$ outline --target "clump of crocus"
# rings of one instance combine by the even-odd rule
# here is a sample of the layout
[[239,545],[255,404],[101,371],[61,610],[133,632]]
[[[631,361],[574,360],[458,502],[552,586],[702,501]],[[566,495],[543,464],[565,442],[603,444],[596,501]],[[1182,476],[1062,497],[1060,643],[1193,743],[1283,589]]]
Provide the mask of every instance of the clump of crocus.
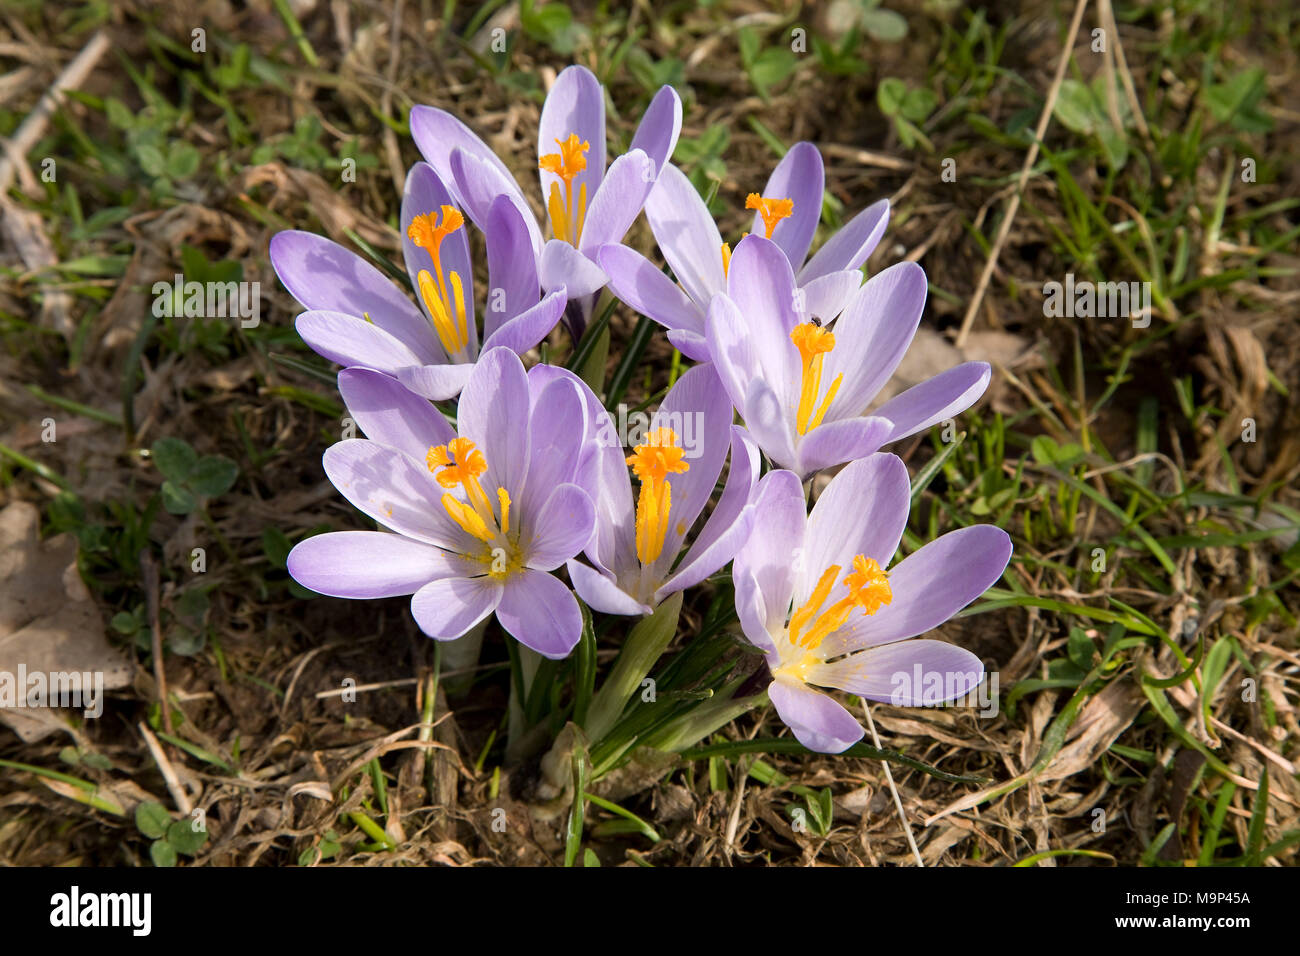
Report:
[[[600,450],[600,489],[595,533],[585,552],[592,566],[571,559],[567,566],[578,595],[595,610],[615,614],[649,614],[668,596],[700,582],[728,563],[749,532],[753,515],[749,504],[758,478],[759,452],[742,428],[731,425],[732,409],[712,366],[702,365],[688,370],[670,390],[630,455],[626,456],[609,415],[596,404],[592,435]],[[730,449],[731,466],[721,498],[685,554],[681,554],[685,539],[708,503]],[[634,500],[630,475],[635,475],[640,486]]]
[[713,297],[706,320],[709,352],[727,392],[763,452],[777,464],[805,478],[818,470],[871,455],[885,444],[919,432],[968,408],[986,389],[991,369],[984,361],[963,363],[899,394],[864,417],[865,411],[896,369],[917,330],[926,295],[925,272],[915,263],[900,263],[877,274],[854,292],[840,317],[827,324],[800,311],[797,284],[787,256],[772,240],[752,235],[741,241],[731,258],[726,291]]
[[[707,362],[706,314],[713,295],[727,291],[731,244],[724,241],[705,203],[687,177],[673,165],[665,169],[646,203],[646,214],[660,251],[676,276],[676,285],[641,254],[623,245],[607,245],[596,257],[609,278],[611,290],[622,300],[668,329],[668,338],[686,357]],[[746,208],[756,211],[751,232],[771,240],[786,255],[802,298],[796,306],[806,322],[811,316],[826,321],[837,316],[863,281],[860,268],[881,240],[889,220],[889,202],[883,199],[863,210],[827,240],[809,260],[808,255],[822,208],[824,173],[821,155],[811,143],[794,144],[771,174],[762,192],[747,195]]]
[[[309,310],[296,320],[298,334],[319,354],[346,367],[363,366],[389,373],[421,396],[437,400],[453,398],[463,387],[480,352],[480,336],[476,320],[471,258],[462,214],[432,167],[419,162],[408,173],[401,210],[402,239],[405,262],[421,306],[417,307],[374,267],[341,246],[319,235],[297,231],[279,232],[270,243],[271,260],[284,286]],[[567,302],[563,287],[542,297],[526,229],[515,207],[505,200],[493,206],[484,226],[489,264],[489,288],[483,322],[483,350],[501,345],[521,354],[536,346],[556,325]]]
[[592,73],[581,66],[570,66],[560,73],[543,106],[538,133],[538,168],[552,239],[546,240],[519,185],[496,154],[460,120],[441,109],[416,105],[409,116],[412,136],[424,156],[451,189],[457,201],[475,223],[487,231],[496,198],[505,196],[522,220],[535,261],[534,267],[546,291],[565,289],[570,302],[565,319],[576,340],[583,334],[598,292],[608,280],[594,258],[601,245],[619,242],[638,215],[675,147],[681,128],[681,102],[673,88],[662,86],[647,109],[627,151],[606,168],[604,89]]
[[509,348],[492,348],[474,366],[460,399],[456,432],[432,406],[389,377],[369,369],[345,371],[341,384],[350,413],[368,438],[343,440],[326,451],[323,465],[332,483],[355,507],[396,534],[376,531],[336,532],[308,538],[293,548],[287,564],[292,577],[307,588],[335,597],[370,598],[412,594],[411,612],[422,631],[439,640],[457,639],[493,612],[505,630],[526,646],[549,658],[565,657],[580,638],[582,618],[575,597],[552,572],[585,547],[595,524],[586,409],[583,397],[572,382],[559,377],[535,392],[519,359]]
[[836,688],[865,698],[905,706],[937,705],[963,696],[980,684],[984,666],[973,653],[941,641],[914,638],[942,624],[998,580],[1011,557],[1011,542],[1005,531],[990,525],[972,526],[942,535],[888,569],[907,522],[910,493],[906,468],[896,456],[880,453],[850,463],[831,480],[808,514],[799,478],[787,470],[772,471],[761,480],[755,507],[759,521],[732,564],[737,610],[745,638],[765,652],[772,679],[767,693],[781,718],[808,749],[840,753],[862,737],[861,725],[842,705],[817,688]]

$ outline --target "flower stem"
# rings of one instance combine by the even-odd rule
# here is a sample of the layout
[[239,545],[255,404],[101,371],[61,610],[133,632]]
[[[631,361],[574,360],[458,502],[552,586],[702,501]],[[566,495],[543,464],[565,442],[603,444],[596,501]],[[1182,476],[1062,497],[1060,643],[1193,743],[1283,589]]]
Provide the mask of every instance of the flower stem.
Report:
[[523,758],[520,748],[528,729],[525,709],[528,695],[531,689],[538,669],[543,659],[538,653],[523,645],[512,641],[517,651],[511,655],[512,670],[517,666],[517,679],[512,681],[508,708],[507,741],[506,753],[508,763]]
[[677,592],[671,596],[652,614],[644,618],[633,627],[626,640],[622,651],[612,671],[593,699],[584,728],[593,744],[601,740],[613,727],[629,701],[639,688],[649,672],[675,635],[682,602],[682,592]]

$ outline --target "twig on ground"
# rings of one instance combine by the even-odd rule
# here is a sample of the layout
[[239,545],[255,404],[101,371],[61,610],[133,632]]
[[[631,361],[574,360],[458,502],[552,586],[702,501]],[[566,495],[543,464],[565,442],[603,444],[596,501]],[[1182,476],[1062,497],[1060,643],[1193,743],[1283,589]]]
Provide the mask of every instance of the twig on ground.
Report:
[[998,261],[1001,250],[1007,239],[1028,179],[1039,152],[1039,148],[1051,118],[1088,0],[1078,0],[1058,63],[1056,72],[1041,113],[1033,141],[1026,155],[1015,191],[1011,197],[975,292],[971,299],[955,343],[959,349],[963,346]]

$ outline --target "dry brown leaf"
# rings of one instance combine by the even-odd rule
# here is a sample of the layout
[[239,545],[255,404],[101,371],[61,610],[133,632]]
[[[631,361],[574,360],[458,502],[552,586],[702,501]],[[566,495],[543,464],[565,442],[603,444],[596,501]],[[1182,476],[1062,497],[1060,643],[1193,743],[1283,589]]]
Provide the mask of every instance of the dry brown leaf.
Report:
[[[14,502],[0,512],[0,671],[16,682],[21,667],[28,675],[70,672],[103,674],[103,691],[128,686],[131,678],[131,661],[106,639],[101,613],[81,579],[76,565],[77,543],[70,535],[62,534],[43,542],[39,540],[39,511],[28,502]],[[0,709],[0,717],[28,743],[55,732],[62,725],[46,710],[38,708],[7,709]],[[26,689],[18,686],[18,692],[25,695]]]
[[1036,779],[1040,782],[1063,779],[1092,766],[1139,714],[1145,703],[1145,698],[1140,689],[1128,681],[1114,681],[1088,700],[1071,729],[1072,740],[1064,746]]

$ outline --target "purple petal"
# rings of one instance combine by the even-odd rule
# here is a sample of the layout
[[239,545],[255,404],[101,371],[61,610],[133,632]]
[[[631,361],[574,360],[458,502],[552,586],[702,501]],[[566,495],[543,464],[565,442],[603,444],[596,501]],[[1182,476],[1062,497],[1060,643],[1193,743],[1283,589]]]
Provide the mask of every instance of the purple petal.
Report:
[[295,328],[301,338],[318,354],[345,367],[363,366],[391,373],[400,368],[423,365],[421,357],[389,333],[359,317],[338,312],[310,311],[301,314],[295,321]]
[[763,376],[791,410],[797,403],[801,370],[798,352],[790,337],[792,330],[802,321],[796,305],[794,276],[789,263],[779,246],[759,236],[751,235],[740,241],[731,259],[728,274],[728,296],[736,305],[747,326]]
[[463,635],[498,608],[504,593],[503,585],[488,575],[471,578],[461,577],[446,578],[427,584],[414,594],[411,604],[412,614],[417,624],[426,635],[439,640],[450,640]]
[[863,210],[833,235],[813,256],[799,273],[799,281],[805,284],[831,272],[860,268],[877,246],[886,231],[890,214],[889,200],[881,200]]
[[904,262],[890,267],[867,281],[852,299],[833,327],[835,346],[824,360],[823,381],[833,381],[835,376],[843,374],[843,381],[827,417],[831,420],[859,416],[893,374],[916,333],[926,298],[927,282],[924,270],[914,263]]
[[1008,564],[1012,551],[1012,544],[1006,532],[992,525],[977,525],[950,532],[928,543],[890,570],[888,574],[892,600],[871,616],[854,615],[849,622],[827,638],[823,646],[828,657],[868,647],[902,641],[933,629],[949,619],[999,580]]
[[632,616],[652,613],[653,609],[641,603],[621,589],[614,580],[597,570],[574,559],[568,561],[566,566],[572,583],[577,593],[588,606],[601,613]]
[[821,494],[809,515],[807,559],[795,596],[795,605],[802,605],[825,570],[834,564],[841,567],[828,601],[837,600],[844,587],[841,580],[850,572],[853,558],[861,553],[886,568],[894,555],[906,524],[910,505],[910,485],[906,468],[901,460],[893,455],[879,453],[851,463],[835,476]]
[[468,565],[464,560],[445,551],[400,535],[374,531],[347,531],[316,535],[297,544],[288,556],[288,571],[295,581],[315,592],[335,597],[361,599],[383,598],[413,594],[431,581],[467,573]]
[[506,347],[520,356],[539,344],[556,325],[563,313],[567,298],[567,292],[562,288],[549,294],[542,300],[497,328],[486,340],[483,348]]
[[634,536],[634,508],[629,474],[617,429],[605,408],[587,385],[571,372],[554,366],[537,365],[528,372],[530,392],[536,405],[542,392],[558,379],[569,381],[581,392],[585,403],[588,432],[575,472],[574,483],[588,492],[596,507],[596,529],[587,547],[587,555],[600,570],[611,571],[614,556],[628,551],[632,546],[624,544]]
[[684,562],[681,568],[669,577],[655,592],[654,599],[657,604],[672,594],[700,583],[731,561],[738,549],[750,535],[757,519],[754,509],[747,506],[721,533],[702,548],[692,548],[689,562]]
[[443,445],[455,437],[455,432],[445,418],[426,400],[421,398],[387,375],[370,369],[355,368],[342,370],[338,377],[339,389],[349,414],[369,440],[397,449],[422,463],[431,447]]
[[879,450],[889,434],[893,424],[887,419],[876,416],[872,416],[822,424],[805,435],[798,445],[798,474],[805,478],[820,470],[865,457]]
[[853,298],[854,294],[862,285],[862,273],[854,270],[831,273],[821,276],[802,286],[804,317],[815,316],[822,320],[823,325],[828,324],[841,313]]
[[392,373],[402,385],[419,396],[435,401],[449,400],[456,397],[465,387],[474,368],[473,364],[448,364],[440,365],[411,366],[397,369]]
[[[400,227],[406,270],[415,283],[421,270],[429,271],[437,283],[438,278],[430,252],[416,245],[407,232],[416,215],[431,214],[436,222],[441,222],[443,205],[454,205],[451,195],[432,167],[425,163],[417,163],[410,169],[406,181],[400,215]],[[439,254],[448,296],[454,296],[451,275],[456,274],[461,282],[470,344],[468,354],[476,354],[478,341],[474,307],[473,272],[466,229],[462,227],[442,239]],[[421,301],[427,316],[428,311]]]
[[482,354],[462,392],[458,408],[458,428],[461,436],[469,438],[485,456],[487,468],[481,482],[490,497],[498,487],[505,488],[512,498],[517,498],[523,485],[529,459],[530,400],[526,375],[519,357],[507,348],[494,348]]
[[669,329],[682,328],[701,333],[704,329],[704,313],[684,292],[645,257],[623,245],[612,244],[601,247],[596,254],[596,261],[609,278],[610,290],[621,300],[637,312],[643,314]]
[[379,523],[411,538],[461,553],[477,547],[477,543],[450,519],[440,502],[444,492],[428,469],[397,450],[363,439],[343,440],[328,448],[323,457],[324,470],[336,489],[357,508]]
[[814,665],[808,672],[809,681],[825,686],[835,687],[866,698],[901,706],[936,706],[964,696],[979,686],[984,674],[983,662],[971,652],[943,642],[930,640],[910,640],[873,648],[827,664]]
[[679,445],[686,450],[683,459],[688,465],[687,472],[668,475],[667,480],[671,489],[669,523],[660,557],[654,564],[653,579],[660,580],[666,576],[680,550],[682,541],[712,495],[728,451],[733,410],[713,366],[697,365],[688,370],[671,389],[650,422],[650,432],[666,427],[674,431]]
[[783,402],[774,390],[762,378],[755,378],[750,383],[742,408],[745,424],[759,446],[773,462],[780,466],[798,470],[799,453],[796,447],[796,437],[789,405]]
[[735,303],[724,293],[712,298],[706,318],[706,339],[710,355],[721,380],[734,407],[744,416],[744,403],[751,380],[759,375],[761,370],[754,343],[746,327],[744,318]]
[[539,277],[542,287],[548,293],[562,288],[566,290],[568,298],[572,300],[595,293],[604,287],[609,279],[602,269],[593,261],[566,242],[553,238],[545,244],[538,267]]
[[336,312],[363,318],[367,312],[374,324],[400,341],[419,358],[418,364],[436,361],[440,356],[430,327],[419,309],[380,271],[357,255],[325,237],[298,231],[285,231],[275,234],[270,243],[270,258],[280,280],[293,296],[308,310]]
[[[733,563],[733,580],[736,610],[743,634],[748,641],[767,655],[770,669],[779,666],[780,658],[774,638],[768,631],[769,620],[762,591],[752,571],[740,571]],[[785,624],[783,611],[781,625]]]
[[578,642],[582,628],[582,616],[576,600],[566,586],[554,576],[540,571],[526,569],[507,579],[504,594],[497,609],[498,620],[505,629],[521,643],[547,658],[560,659],[566,656]]
[[[572,133],[590,145],[585,155],[586,169],[574,178],[572,188],[576,207],[580,188],[585,183],[589,203],[601,184],[605,168],[605,128],[604,91],[596,77],[584,67],[575,65],[563,70],[546,96],[539,123],[538,157],[559,152],[558,142],[565,142]],[[556,174],[539,169],[543,201],[548,202],[552,183],[558,184],[563,197],[565,184]]]
[[630,150],[642,150],[652,162],[655,175],[659,177],[666,168],[679,138],[682,121],[682,108],[680,98],[672,87],[665,85],[658,91],[644,114],[631,143]]
[[461,149],[454,149],[450,154],[449,163],[452,179],[443,181],[454,183],[456,198],[467,216],[482,230],[487,228],[492,206],[497,199],[504,194],[515,207],[528,233],[535,257],[539,255],[543,245],[542,233],[536,219],[514,180],[491,163]]
[[412,137],[425,159],[434,169],[442,180],[451,187],[459,206],[467,208],[469,204],[465,200],[454,177],[451,162],[452,153],[457,150],[492,168],[497,174],[505,187],[496,192],[509,192],[523,208],[527,208],[525,197],[507,168],[491,149],[461,121],[444,110],[417,104],[410,110],[409,123]]
[[646,215],[660,250],[675,276],[690,297],[701,309],[706,308],[712,296],[725,290],[726,283],[721,254],[722,240],[716,223],[690,180],[680,169],[670,164],[661,168],[659,177],[645,204]]
[[520,516],[521,528],[532,518],[537,516],[556,488],[573,480],[587,434],[586,408],[581,392],[573,382],[562,378],[555,380],[537,395],[531,397],[533,409],[530,425],[530,460],[521,495],[515,503]]
[[657,172],[644,152],[633,150],[617,158],[611,165],[601,186],[591,198],[579,243],[579,249],[584,254],[590,256],[603,245],[620,242],[641,211],[649,194],[654,187]]
[[[761,195],[766,198],[789,198],[793,200],[792,216],[778,222],[771,238],[785,253],[792,268],[797,269],[801,267],[806,257],[820,217],[824,190],[824,171],[821,156],[815,146],[807,142],[798,142],[791,147],[771,175]],[[752,234],[765,236],[765,228],[762,218],[756,212],[751,229]]]
[[538,304],[540,290],[535,253],[524,217],[508,196],[498,196],[491,204],[484,229],[488,264],[489,284],[484,320],[484,337],[487,342],[504,323]]
[[825,753],[841,753],[862,738],[864,732],[852,715],[840,704],[828,696],[801,683],[774,679],[768,689],[769,698],[780,716],[801,743],[810,750]]
[[[760,479],[754,504],[757,520],[752,534],[736,554],[733,565],[733,579],[736,583],[738,611],[742,589],[751,586],[757,589],[764,632],[783,629],[789,612],[799,568],[807,564],[806,512],[802,486],[797,476],[786,470],[774,470]],[[752,632],[746,628],[746,634],[754,641]]]
[[551,571],[582,551],[591,538],[595,523],[595,509],[590,497],[583,489],[574,484],[563,484],[557,487],[535,515],[521,515],[521,547],[525,551],[525,566],[540,571]]
[[991,368],[986,362],[968,362],[954,367],[901,393],[874,411],[874,415],[889,419],[894,425],[885,442],[891,442],[919,432],[956,415],[970,407],[985,391],[991,376]]
[[670,343],[689,360],[700,362],[711,362],[707,339],[704,335],[683,329],[667,330],[666,337]]
[[596,482],[596,493],[592,495],[596,508],[596,528],[585,552],[595,566],[603,570],[621,572],[632,566],[635,553],[635,508],[630,474],[625,461],[625,455],[609,416],[601,408],[602,423],[608,432],[603,441],[597,436],[593,472]]
[[751,520],[744,517],[745,510],[754,497],[760,475],[761,457],[758,447],[744,428],[733,424],[730,428],[730,466],[726,483],[719,501],[676,572],[665,584],[666,594],[692,586],[712,574],[729,561],[748,537]]

